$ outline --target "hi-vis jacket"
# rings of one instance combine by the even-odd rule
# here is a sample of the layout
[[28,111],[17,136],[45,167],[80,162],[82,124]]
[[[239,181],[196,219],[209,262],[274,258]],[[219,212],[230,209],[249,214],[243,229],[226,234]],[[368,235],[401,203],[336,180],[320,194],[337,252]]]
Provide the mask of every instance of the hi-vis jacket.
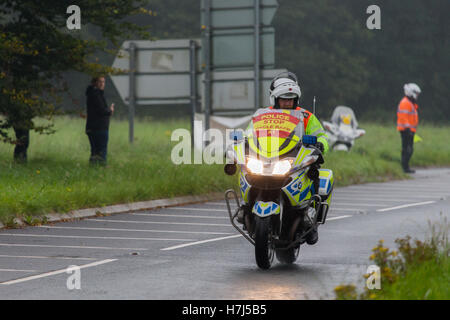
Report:
[[[328,137],[323,128],[320,122],[315,115],[308,111],[300,107],[293,110],[287,109],[275,109],[272,107],[258,109],[253,116],[253,118],[257,117],[263,114],[270,113],[287,113],[299,120],[295,128],[295,135],[300,138],[304,135],[313,135],[317,137],[317,141],[322,143],[324,147],[324,154],[329,150]],[[253,122],[250,123],[247,129],[247,134],[251,133],[253,129]]]
[[405,129],[409,129],[413,132],[416,132],[417,126],[419,122],[417,108],[418,110],[418,105],[413,103],[405,96],[401,101],[398,107],[397,114],[397,131],[404,131]]

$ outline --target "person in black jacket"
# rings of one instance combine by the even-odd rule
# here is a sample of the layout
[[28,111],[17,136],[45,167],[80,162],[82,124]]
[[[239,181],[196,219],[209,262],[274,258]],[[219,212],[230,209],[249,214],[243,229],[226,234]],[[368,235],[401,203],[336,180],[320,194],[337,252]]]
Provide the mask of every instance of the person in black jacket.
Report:
[[107,146],[108,142],[110,117],[114,111],[114,103],[109,108],[104,97],[105,77],[96,77],[92,79],[91,84],[86,88],[87,104],[87,111],[86,134],[88,135],[91,148],[91,155],[89,160],[90,164],[95,164],[106,165],[107,161]]

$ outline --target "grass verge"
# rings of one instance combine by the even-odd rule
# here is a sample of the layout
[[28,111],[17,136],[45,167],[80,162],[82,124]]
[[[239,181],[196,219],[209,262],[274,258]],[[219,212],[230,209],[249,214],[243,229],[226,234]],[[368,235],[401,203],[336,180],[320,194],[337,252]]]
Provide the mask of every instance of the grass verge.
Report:
[[[335,288],[336,299],[341,300],[450,300],[450,249],[448,241],[449,224],[445,218],[441,218],[441,222],[432,226],[432,236],[424,241],[417,240],[412,241],[410,236],[396,240],[399,249],[392,251],[383,246],[382,239],[373,250],[373,254],[369,257],[377,267],[380,271],[365,275],[366,282],[373,285],[371,290],[367,284],[362,293],[358,294],[355,285],[342,285]],[[379,280],[379,287],[376,288],[377,275]]]
[[[34,218],[47,213],[66,212],[76,209],[139,201],[224,191],[229,188],[237,188],[237,177],[226,176],[223,172],[223,165],[174,165],[171,160],[171,150],[178,142],[171,142],[172,131],[179,128],[189,129],[189,121],[184,120],[153,121],[149,119],[135,122],[135,142],[132,146],[128,142],[128,123],[124,121],[112,121],[108,149],[108,168],[93,168],[88,166],[89,150],[89,142],[84,132],[85,120],[63,117],[55,120],[56,135],[42,135],[31,133],[27,164],[19,165],[12,162],[13,146],[0,143],[0,221],[7,225],[17,217],[23,218],[27,221],[35,221]],[[373,124],[362,124],[367,135],[357,141],[353,150],[349,153],[331,152],[327,155],[324,167],[332,169],[335,174],[337,186],[367,182],[406,178],[400,167],[400,137],[394,128],[387,128]],[[421,129],[420,133],[424,141],[417,145],[412,160],[412,165],[431,166],[450,166],[450,146],[444,142],[450,140],[450,130],[428,126]]]

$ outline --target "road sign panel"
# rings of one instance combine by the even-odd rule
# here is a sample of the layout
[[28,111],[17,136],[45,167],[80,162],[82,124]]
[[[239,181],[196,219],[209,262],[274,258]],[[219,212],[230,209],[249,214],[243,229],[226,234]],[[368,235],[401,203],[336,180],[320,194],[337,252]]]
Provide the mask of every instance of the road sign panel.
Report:
[[[134,43],[136,47],[136,55],[135,59],[136,69],[134,74],[135,80],[135,96],[136,104],[141,105],[150,105],[190,103],[191,93],[190,81],[191,71],[190,62],[189,39],[184,39],[180,40],[137,41],[125,41],[121,48],[120,57],[116,57],[111,67],[129,70],[130,60],[129,49],[130,43]],[[111,76],[112,80],[124,102],[128,105],[129,99],[129,73]]]

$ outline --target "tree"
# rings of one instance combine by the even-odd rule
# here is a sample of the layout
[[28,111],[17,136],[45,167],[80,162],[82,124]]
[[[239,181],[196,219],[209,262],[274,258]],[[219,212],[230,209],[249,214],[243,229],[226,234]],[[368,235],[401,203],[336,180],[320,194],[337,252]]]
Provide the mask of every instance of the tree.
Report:
[[330,116],[335,106],[340,105],[354,106],[360,97],[367,92],[369,77],[367,58],[355,51],[361,44],[369,38],[370,34],[361,30],[357,20],[348,10],[346,6],[346,1],[324,0],[311,1],[279,0],[280,5],[273,23],[276,29],[276,63],[277,67],[289,69],[297,74],[302,91],[301,105],[312,111],[313,96],[317,96],[318,116]]
[[447,104],[450,99],[450,72],[450,20],[448,16],[450,5],[449,0],[433,0],[429,1],[415,0],[380,0],[376,2],[381,10],[381,30],[367,30],[366,23],[369,16],[366,12],[368,7],[374,4],[372,0],[278,0],[280,5],[273,23],[276,29],[276,55],[277,67],[289,68],[297,73],[303,93],[302,102],[309,109],[313,95],[318,95],[318,114],[323,117],[329,116],[336,105],[341,104],[350,106],[354,109],[358,118],[374,121],[390,121],[389,126],[395,121],[397,106],[403,95],[403,84],[414,81],[421,87],[422,93],[419,99],[421,121],[446,122],[450,119],[450,109]]
[[33,120],[37,117],[43,117],[51,120],[56,111],[55,107],[62,93],[67,91],[67,85],[62,80],[61,74],[66,71],[73,70],[91,75],[108,74],[119,71],[100,63],[93,55],[99,52],[115,53],[121,38],[138,34],[141,38],[149,38],[148,26],[138,26],[126,20],[130,16],[140,14],[153,17],[155,13],[143,7],[148,4],[149,0],[80,0],[75,3],[81,10],[82,29],[88,24],[98,29],[101,35],[101,40],[86,37],[82,30],[68,30],[66,22],[70,15],[66,13],[67,8],[73,4],[73,0],[61,0],[57,1],[47,0],[0,0],[0,137],[4,142],[17,143],[8,133],[8,129],[12,127],[27,130],[34,130],[40,133],[53,133],[52,123],[45,125],[36,125]]

